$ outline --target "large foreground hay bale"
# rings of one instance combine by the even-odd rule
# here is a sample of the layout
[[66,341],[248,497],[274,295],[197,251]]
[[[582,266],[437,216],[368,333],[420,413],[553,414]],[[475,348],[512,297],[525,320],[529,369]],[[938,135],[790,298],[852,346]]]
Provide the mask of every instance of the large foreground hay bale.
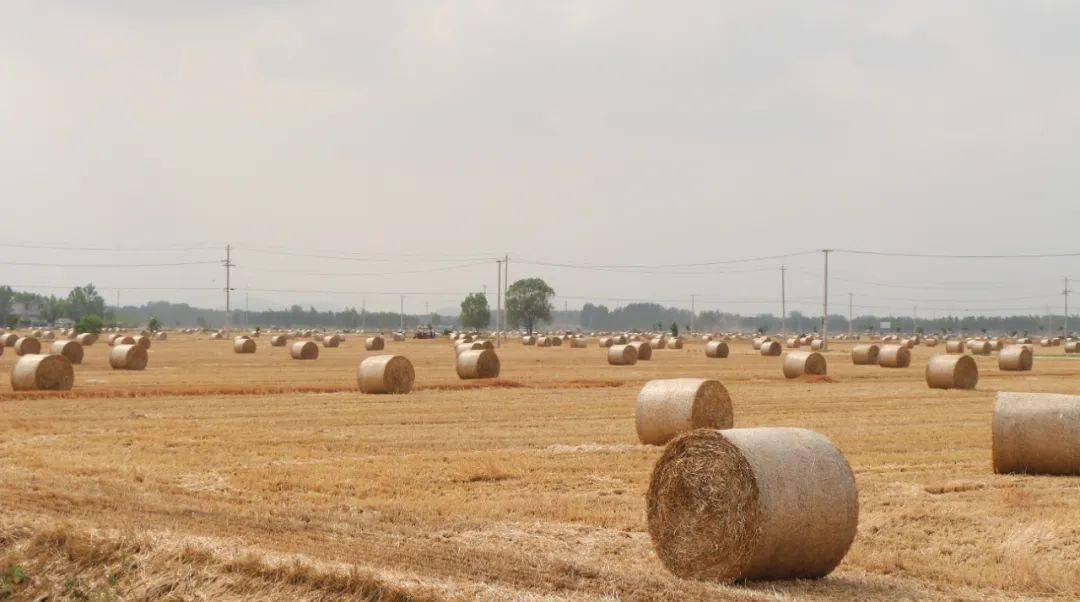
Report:
[[652,351],[651,344],[646,341],[635,341],[628,344],[635,349],[637,361],[650,361],[652,358]]
[[993,421],[993,465],[995,473],[1065,474],[1080,475],[1080,396],[1055,394],[998,392]]
[[11,376],[11,385],[13,390],[18,391],[41,390],[70,390],[74,382],[74,370],[69,360],[62,355],[54,354],[28,354],[20,357],[13,366]]
[[365,349],[369,351],[377,351],[385,349],[385,340],[381,335],[376,335],[365,340]]
[[366,358],[360,363],[358,370],[358,382],[361,392],[373,394],[406,394],[410,392],[415,379],[415,373],[413,365],[407,358],[397,355],[379,355]]
[[1032,369],[1033,365],[1033,353],[1031,349],[1023,345],[1007,345],[1001,349],[999,356],[999,369],[1005,371],[1028,371]]
[[722,341],[714,341],[707,342],[705,349],[706,356],[710,358],[726,358],[729,354],[729,348],[726,342]]
[[877,365],[880,347],[875,344],[857,344],[852,349],[852,360],[854,365]]
[[235,353],[242,354],[251,354],[256,352],[257,346],[256,342],[252,338],[245,336],[241,337],[236,337],[233,342],[233,349]]
[[964,353],[965,349],[964,341],[960,340],[951,340],[946,342],[946,353],[955,354],[960,354]]
[[498,377],[501,368],[499,359],[495,351],[488,349],[464,351],[457,356],[456,369],[460,379],[485,379]]
[[723,430],[699,429],[682,435],[670,442],[653,470],[646,498],[649,530],[655,549],[666,568],[679,577],[726,582],[755,579],[819,578],[831,572],[847,553],[857,531],[858,496],[853,473],[842,453],[826,438],[812,431],[795,428],[753,428]]
[[117,345],[112,348],[109,353],[109,362],[112,369],[133,370],[142,370],[146,368],[148,361],[148,354],[147,349],[139,345],[130,344],[124,345]]
[[974,389],[978,381],[978,369],[975,361],[970,355],[940,354],[931,357],[928,362],[925,373],[926,381],[930,388],[949,389]]
[[636,417],[636,429],[640,441],[645,444],[662,445],[681,433],[698,428],[729,429],[733,423],[733,412],[729,393],[719,381],[699,378],[679,378],[675,379],[652,380],[646,383],[637,396]]
[[815,375],[825,375],[827,369],[825,357],[821,353],[810,351],[789,351],[783,359],[783,366],[782,368],[784,376],[789,379],[798,377],[804,374]]
[[22,337],[17,339],[13,347],[13,348],[17,356],[41,354],[41,344],[39,340],[33,337]]
[[67,359],[71,364],[81,364],[84,356],[84,351],[82,345],[76,341],[70,340],[59,340],[52,343],[50,350],[53,355],[61,355]]
[[637,349],[630,344],[614,345],[608,349],[607,354],[608,363],[611,365],[634,365],[637,361]]
[[278,334],[271,337],[270,342],[272,347],[282,347],[286,345],[288,340],[286,336]]
[[893,344],[880,346],[878,357],[878,365],[882,367],[895,368],[905,368],[910,365],[911,357],[911,353],[909,349],[901,345]]
[[292,359],[303,360],[314,360],[318,358],[319,354],[319,346],[314,342],[309,340],[307,341],[300,341],[294,342],[290,348],[290,355]]
[[777,356],[781,356],[782,350],[780,343],[776,341],[763,341],[759,347],[761,355],[770,357]]

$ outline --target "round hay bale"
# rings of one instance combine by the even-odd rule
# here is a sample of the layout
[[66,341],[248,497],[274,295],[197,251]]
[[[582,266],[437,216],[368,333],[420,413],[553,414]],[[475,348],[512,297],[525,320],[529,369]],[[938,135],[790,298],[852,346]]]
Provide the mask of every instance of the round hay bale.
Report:
[[613,345],[624,345],[629,342],[627,336],[623,335],[618,335],[613,338]]
[[7,347],[13,347],[18,339],[20,338],[17,334],[13,333],[7,333],[0,336],[0,346]]
[[878,365],[882,367],[893,368],[905,368],[910,365],[911,357],[911,353],[909,349],[900,345],[893,344],[884,345],[879,348],[878,361]]
[[139,345],[131,344],[122,344],[114,346],[110,351],[109,356],[109,364],[113,369],[132,370],[142,370],[146,368],[148,361],[148,354],[147,349]]
[[598,346],[602,348],[609,348],[614,345],[614,339],[611,337],[601,337],[598,341]]
[[808,430],[795,428],[754,428],[725,430],[697,429],[672,440],[654,467],[646,497],[648,526],[654,548],[665,567],[679,577],[722,582],[763,579],[820,578],[831,572],[845,556],[855,536],[858,522],[858,494],[852,471],[843,455],[827,438]]
[[991,352],[991,345],[989,341],[967,341],[967,347],[969,352],[975,355],[989,355]]
[[336,335],[327,335],[322,338],[323,346],[327,348],[336,348],[340,345],[340,341]]
[[11,386],[14,391],[51,390],[67,391],[73,387],[74,379],[74,371],[70,361],[64,356],[57,354],[27,354],[19,358],[13,366],[11,376]]
[[684,339],[677,337],[671,339],[668,343],[668,348],[678,350],[683,349],[684,345]]
[[947,389],[974,389],[978,381],[978,369],[975,361],[970,355],[940,354],[931,357],[928,362],[925,373],[927,383],[930,388]]
[[762,342],[759,348],[762,356],[772,357],[781,355],[782,349],[779,342],[770,340]]
[[729,348],[726,342],[714,340],[707,343],[705,349],[706,356],[710,358],[726,358],[729,354]]
[[999,352],[999,369],[1003,371],[1030,371],[1033,366],[1033,351],[1024,345],[1007,345]]
[[358,370],[358,383],[361,392],[369,394],[406,394],[411,391],[415,378],[415,373],[413,365],[407,358],[397,355],[379,355],[366,358],[360,363]]
[[964,341],[960,340],[951,340],[946,342],[946,353],[953,354],[960,354],[964,353],[965,349]]
[[995,473],[1016,473],[1070,475],[1080,475],[1080,396],[1055,394],[998,392],[993,421],[993,464]]
[[39,329],[36,329],[31,331],[30,335],[31,337],[40,339],[44,333],[44,331]]
[[224,337],[223,333],[219,332],[213,332],[209,337],[210,340],[222,340]]
[[243,354],[251,354],[256,352],[257,346],[256,342],[252,338],[245,336],[241,337],[236,337],[233,342],[233,347],[234,353]]
[[314,342],[309,340],[307,341],[298,341],[292,344],[290,348],[290,355],[292,359],[301,360],[314,360],[318,358],[319,354],[319,346]]
[[1072,341],[1065,344],[1065,353],[1069,354],[1080,353],[1080,341]]
[[938,343],[938,339],[934,338],[931,337],[931,338],[924,339],[923,344],[928,347],[935,347]]
[[556,336],[549,337],[550,345],[554,347],[561,346],[563,342],[562,337]]
[[638,394],[636,409],[636,428],[639,439],[644,444],[663,445],[679,434],[698,428],[729,429],[733,424],[733,411],[729,393],[719,381],[699,378],[679,378],[648,381]]
[[377,351],[385,349],[385,339],[379,335],[375,335],[377,336],[370,337],[365,340],[365,349],[369,351]]
[[51,341],[55,339],[55,333],[51,330],[45,330],[39,337],[43,340]]
[[630,344],[614,345],[608,349],[607,357],[609,365],[634,365],[637,361],[637,349]]
[[668,343],[667,339],[663,337],[656,337],[649,340],[650,346],[654,349],[661,350],[666,348]]
[[153,339],[160,341],[165,341],[169,338],[168,337],[167,333],[163,331],[158,331],[160,332],[155,333],[153,337]]
[[636,352],[636,357],[638,361],[649,361],[652,357],[652,351],[650,343],[643,341],[636,341],[628,344],[630,346],[634,348]]
[[551,347],[551,339],[545,336],[541,336],[536,339],[536,347]]
[[405,340],[405,334],[402,332],[396,332],[392,333],[392,340],[396,342],[404,342]]
[[486,349],[480,341],[475,341],[470,343],[461,343],[455,346],[454,350],[456,355],[459,355],[465,351],[480,350]]
[[767,337],[759,337],[752,339],[752,345],[754,350],[760,350],[763,343],[770,339]]
[[813,351],[819,351],[823,348],[824,344],[823,339],[813,339],[810,344],[810,349]]
[[878,359],[880,349],[877,344],[858,344],[853,347],[852,352],[853,365],[877,365]]
[[532,346],[536,345],[537,341],[537,337],[530,335],[526,335],[521,338],[523,346]]
[[127,335],[118,334],[110,337],[110,346],[125,345],[134,345],[136,342],[134,337]]
[[907,338],[900,341],[900,344],[910,350],[914,348],[915,344],[914,339]]
[[61,355],[67,359],[71,364],[81,364],[84,356],[84,351],[82,345],[76,341],[72,340],[59,340],[52,343],[50,351],[55,355]]
[[798,349],[801,345],[801,339],[798,337],[789,337],[786,342],[786,347],[790,349]]
[[499,359],[496,353],[490,349],[464,351],[457,356],[456,369],[460,379],[485,379],[498,377],[501,368]]
[[271,337],[270,343],[272,347],[284,347],[287,343],[287,337],[284,335],[275,335]]
[[789,351],[783,359],[782,370],[785,377],[789,379],[796,378],[804,374],[815,375],[825,375],[827,370],[825,357],[821,353],[810,351]]
[[33,337],[19,337],[13,346],[13,349],[18,356],[41,354],[41,344],[39,340]]
[[569,339],[569,348],[587,348],[587,339],[580,337],[573,337]]
[[149,336],[145,335],[139,335],[134,338],[134,344],[141,346],[146,349],[149,349],[151,346],[151,340]]

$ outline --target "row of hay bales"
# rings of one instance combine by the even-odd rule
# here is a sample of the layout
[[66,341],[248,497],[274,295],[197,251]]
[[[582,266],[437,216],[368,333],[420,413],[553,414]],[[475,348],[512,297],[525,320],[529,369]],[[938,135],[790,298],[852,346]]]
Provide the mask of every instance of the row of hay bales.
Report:
[[[32,353],[22,353],[12,367],[11,378],[12,389],[16,391],[47,390],[67,391],[73,387],[75,375],[74,366],[82,363],[84,359],[84,347],[77,340],[57,340],[51,345],[50,353],[40,353],[40,349]],[[146,348],[136,344],[118,344],[111,347],[108,353],[110,368],[117,370],[142,370],[146,368],[149,356]]]
[[[731,397],[719,381],[694,378],[648,381],[636,398],[635,425],[639,441],[649,445],[667,445],[653,469],[645,499],[649,533],[658,557],[668,570],[680,577],[723,582],[757,579],[817,578],[829,574],[847,554],[858,528],[858,492],[852,470],[841,452],[825,436],[800,428],[735,428]],[[1080,475],[1080,396],[1000,392],[994,409],[992,462],[994,473]],[[942,362],[972,357],[937,355]]]

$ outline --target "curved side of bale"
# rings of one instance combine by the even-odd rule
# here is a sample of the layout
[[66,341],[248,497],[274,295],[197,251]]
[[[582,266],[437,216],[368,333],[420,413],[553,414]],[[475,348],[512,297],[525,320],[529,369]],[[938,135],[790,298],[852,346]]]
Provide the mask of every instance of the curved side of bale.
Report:
[[652,350],[650,342],[640,341],[628,343],[629,345],[635,349],[637,361],[650,361],[652,357]]
[[1032,369],[1033,365],[1033,353],[1031,349],[1023,345],[1007,345],[1001,349],[999,356],[999,369],[1005,371],[1028,371]]
[[71,340],[58,340],[53,343],[50,350],[53,355],[61,355],[67,359],[71,364],[81,364],[84,357],[84,352],[83,347],[79,342]]
[[628,343],[623,345],[614,345],[608,349],[607,357],[609,365],[634,365],[637,361],[637,349]]
[[376,335],[377,336],[370,337],[365,340],[365,349],[369,351],[377,351],[385,349],[385,340],[382,336]]
[[13,347],[13,348],[17,356],[30,355],[36,355],[41,353],[41,343],[37,338],[31,337],[22,337],[17,339]]
[[845,556],[856,534],[858,519],[858,494],[853,474],[844,456],[828,439],[812,431],[794,428],[755,428],[722,430],[698,429],[672,439],[653,469],[646,498],[648,526],[653,545],[666,568],[679,577],[724,582],[759,579],[816,578],[829,574]]
[[291,358],[298,360],[314,360],[318,358],[319,354],[319,348],[317,344],[309,340],[307,341],[298,341],[293,343],[289,349]]
[[611,337],[601,337],[598,341],[598,346],[602,348],[611,348],[614,344],[614,339]]
[[636,430],[640,441],[645,444],[662,445],[681,433],[698,428],[729,429],[733,424],[733,412],[729,393],[719,381],[699,378],[680,378],[676,379],[652,380],[646,383],[639,393],[636,408]]
[[814,375],[825,375],[827,369],[825,357],[821,353],[810,351],[790,351],[784,356],[782,369],[784,376],[789,379],[796,378],[805,374]]
[[276,347],[284,347],[287,343],[287,337],[284,335],[273,335],[270,340],[271,346]]
[[147,351],[144,347],[133,344],[127,344],[125,345],[117,345],[112,348],[109,353],[109,361],[110,365],[113,369],[134,370],[142,370],[146,368],[148,361],[148,355]]
[[878,357],[878,365],[882,367],[895,368],[905,368],[910,365],[911,357],[911,351],[902,345],[891,344],[880,347]]
[[927,383],[930,388],[949,389],[974,389],[978,381],[978,369],[975,361],[971,356],[951,354],[933,355],[928,362],[925,373]]
[[415,373],[413,365],[407,358],[397,355],[380,355],[366,358],[360,363],[358,370],[358,382],[361,392],[372,394],[406,394],[410,392],[415,380]]
[[946,342],[946,353],[955,354],[959,354],[964,353],[965,349],[964,341],[956,340],[951,340]]
[[770,357],[781,356],[782,350],[780,343],[776,341],[765,341],[759,346],[761,355]]
[[995,473],[1012,473],[1080,475],[1080,396],[1054,394],[998,392],[993,421],[993,465]]
[[852,360],[854,365],[877,365],[878,359],[880,349],[878,345],[874,344],[857,344],[852,349]]
[[256,352],[257,344],[252,338],[246,337],[238,337],[234,339],[233,349],[235,353],[242,354],[251,354]]
[[11,376],[11,386],[14,391],[51,390],[67,391],[73,387],[74,379],[74,371],[70,362],[63,355],[53,354],[28,354],[20,357],[13,366]]
[[710,358],[726,358],[729,354],[729,348],[726,342],[722,341],[714,341],[707,342],[705,350],[706,356]]
[[493,350],[487,349],[465,351],[457,355],[456,368],[459,379],[485,379],[498,377],[501,368],[499,358]]

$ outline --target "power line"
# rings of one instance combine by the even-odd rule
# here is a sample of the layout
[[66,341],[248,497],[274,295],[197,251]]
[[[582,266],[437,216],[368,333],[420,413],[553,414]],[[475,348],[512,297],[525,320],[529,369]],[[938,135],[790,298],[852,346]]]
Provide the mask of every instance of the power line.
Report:
[[764,261],[813,254],[819,251],[802,251],[797,252],[765,256],[740,258],[690,263],[660,264],[593,264],[569,262],[557,262],[523,258],[515,258],[515,262],[533,265],[542,265],[554,267],[561,267],[587,269],[654,269],[692,267],[700,267]]
[[848,254],[895,257],[918,258],[947,259],[1026,259],[1049,258],[1080,257],[1080,252],[1047,253],[1029,254],[973,254],[963,255],[943,254],[909,253],[875,251],[844,249],[835,249],[835,252]]
[[107,247],[85,246],[75,246],[56,244],[35,244],[13,243],[0,243],[0,247],[9,248],[23,248],[28,249],[51,250],[87,251],[100,252],[180,252],[210,250],[218,250],[220,246],[163,247]]
[[219,264],[219,261],[212,260],[210,261],[186,262],[162,263],[134,264],[73,264],[51,263],[23,262],[0,261],[0,264],[5,265],[31,267],[50,267],[73,268],[139,268],[192,266],[197,265]]
[[245,268],[246,271],[263,272],[288,273],[295,273],[313,276],[374,276],[408,274],[429,273],[450,271],[491,264],[489,260],[485,260],[457,265],[434,268],[411,270],[400,270],[380,272],[314,272],[303,270],[296,270],[258,267],[250,268],[252,267]]

